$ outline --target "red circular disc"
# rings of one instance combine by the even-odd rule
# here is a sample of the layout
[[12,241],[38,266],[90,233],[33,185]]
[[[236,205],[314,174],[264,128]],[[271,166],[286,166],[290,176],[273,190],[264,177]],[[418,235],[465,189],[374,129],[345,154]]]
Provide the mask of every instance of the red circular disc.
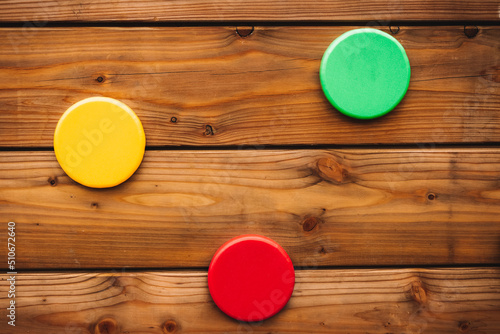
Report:
[[243,235],[230,240],[220,247],[215,254],[211,262],[208,273],[208,284],[211,296],[216,304],[224,313],[238,320],[251,322],[264,320],[271,317],[280,311],[286,304],[290,298],[293,291],[295,280],[295,275],[292,261],[280,245],[268,238],[257,235]]

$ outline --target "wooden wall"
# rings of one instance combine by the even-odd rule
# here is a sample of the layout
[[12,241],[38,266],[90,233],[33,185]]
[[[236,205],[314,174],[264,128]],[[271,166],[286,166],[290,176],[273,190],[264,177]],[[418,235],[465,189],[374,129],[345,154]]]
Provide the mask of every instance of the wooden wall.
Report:
[[[187,0],[89,1],[5,1],[0,2],[0,212],[1,230],[0,333],[63,333],[67,334],[158,333],[500,333],[500,7],[497,1],[314,1],[257,0],[252,2]],[[108,96],[125,102],[139,115],[146,133],[147,149],[142,165],[132,179],[113,189],[89,189],[70,180],[58,165],[52,147],[54,129],[62,113],[74,103],[89,96]],[[322,94],[318,72],[321,58],[328,45],[343,32],[368,25],[392,34],[406,49],[412,69],[411,85],[402,103],[384,118],[368,121],[353,120],[337,112]],[[215,250],[228,239],[246,233],[263,234],[282,244],[296,267],[297,282],[291,300],[282,312],[267,321],[251,324],[236,322],[217,309],[208,293],[206,271]],[[16,328],[8,324],[7,224],[16,222]]]

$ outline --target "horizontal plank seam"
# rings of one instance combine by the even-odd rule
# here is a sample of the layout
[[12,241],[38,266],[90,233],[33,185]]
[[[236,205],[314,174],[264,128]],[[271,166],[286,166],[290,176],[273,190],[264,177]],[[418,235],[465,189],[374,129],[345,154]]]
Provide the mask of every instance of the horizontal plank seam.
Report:
[[[219,146],[215,145],[211,146],[187,146],[182,145],[176,146],[147,146],[145,151],[196,151],[200,150],[215,151],[238,151],[242,150],[249,151],[274,150],[322,150],[333,149],[337,150],[352,149],[420,149],[424,150],[437,149],[452,149],[473,148],[477,149],[486,148],[500,148],[500,142],[487,142],[475,143],[415,143],[393,144],[370,144],[336,145],[332,144],[306,145],[223,145]],[[0,152],[54,152],[53,147],[0,147]]]

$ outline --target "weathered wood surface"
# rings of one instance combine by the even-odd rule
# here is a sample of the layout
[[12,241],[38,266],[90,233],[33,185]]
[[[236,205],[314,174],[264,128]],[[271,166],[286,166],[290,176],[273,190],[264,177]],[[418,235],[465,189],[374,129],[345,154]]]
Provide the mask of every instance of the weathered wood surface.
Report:
[[[28,333],[35,334],[58,333],[98,333],[102,334],[121,333],[269,333],[486,333],[497,334],[500,330],[500,270],[496,268],[456,268],[452,269],[412,269],[344,270],[296,271],[297,279],[293,295],[286,307],[274,317],[262,323],[248,324],[232,320],[217,309],[209,295],[205,271],[73,273],[27,273],[18,275],[16,300],[18,316],[14,330],[1,324],[0,333]],[[0,316],[5,322],[8,286],[4,273],[0,282]]]
[[295,21],[388,21],[392,20],[399,21],[413,20],[422,21],[458,21],[471,20],[475,22],[487,20],[498,21],[498,1],[492,0],[439,0],[433,1],[411,0],[373,0],[368,2],[357,0],[350,1],[330,0],[305,1],[289,0],[259,0],[248,2],[233,0],[180,0],[175,1],[141,0],[133,1],[129,0],[91,1],[31,1],[3,0],[0,4],[0,21],[65,21],[164,21],[170,22],[187,21]]
[[328,45],[341,34],[355,27],[256,27],[253,34],[245,38],[238,37],[235,28],[218,27],[97,28],[93,27],[63,28],[0,28],[0,147],[51,147],[56,123],[64,111],[74,103],[89,96],[102,95],[122,100],[135,110],[143,123],[149,146],[178,145],[258,145],[411,143],[420,142],[459,143],[500,142],[500,27],[479,27],[479,32],[475,38],[466,37],[462,26],[446,27],[403,27],[395,36],[406,49],[412,66],[412,80],[407,95],[401,104],[387,116],[373,121],[357,121],[341,115],[327,102],[320,87],[318,73],[321,58]]
[[[500,263],[500,149],[473,149],[255,150],[193,151],[147,151],[143,164],[131,179],[118,187],[103,190],[86,188],[71,181],[60,168],[52,152],[1,152],[0,157],[0,222],[15,221],[17,231],[17,268],[34,268],[207,267],[217,247],[230,238],[241,234],[254,233],[268,236],[280,243],[290,255],[295,265],[309,267],[336,265],[348,266]],[[7,252],[0,252],[0,262],[6,263]],[[7,240],[5,232],[0,237],[2,243]]]

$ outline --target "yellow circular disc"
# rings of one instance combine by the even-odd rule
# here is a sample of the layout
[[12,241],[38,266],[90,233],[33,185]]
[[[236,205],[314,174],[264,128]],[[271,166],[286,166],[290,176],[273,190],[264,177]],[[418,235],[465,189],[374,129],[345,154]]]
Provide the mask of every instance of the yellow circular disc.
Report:
[[145,135],[141,122],[134,112],[125,104],[112,98],[100,97],[91,97],[83,100],[73,105],[63,114],[56,127],[54,138],[54,148],[57,160],[67,175],[77,182],[88,187],[100,188],[113,187],[127,180],[138,168],[143,158],[145,150]]

